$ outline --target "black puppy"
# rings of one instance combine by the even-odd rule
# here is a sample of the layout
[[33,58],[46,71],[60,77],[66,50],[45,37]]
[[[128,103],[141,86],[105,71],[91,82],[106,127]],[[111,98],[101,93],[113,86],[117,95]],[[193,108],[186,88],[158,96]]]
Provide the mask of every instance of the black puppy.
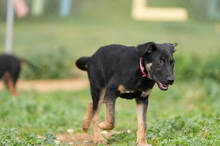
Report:
[[16,83],[19,77],[19,76],[21,69],[21,63],[28,64],[32,69],[35,68],[31,63],[23,59],[18,59],[17,57],[10,55],[4,54],[0,54],[0,77],[4,82],[6,86],[7,86],[10,91],[10,92],[13,96],[17,96],[18,95],[16,89]]
[[[99,143],[107,141],[102,136],[100,132],[100,128],[104,130],[110,130],[114,128],[115,124],[115,120],[114,116],[115,112],[115,102],[117,97],[120,97],[128,99],[136,99],[136,104],[138,125],[137,138],[137,144],[143,146],[148,145],[146,139],[146,115],[148,103],[148,97],[150,94],[152,89],[156,83],[161,90],[167,90],[169,86],[174,83],[174,75],[173,71],[174,67],[174,61],[173,54],[177,45],[168,43],[160,44],[149,42],[135,47],[131,47],[120,45],[112,45],[101,47],[92,57],[81,57],[76,62],[76,66],[82,70],[87,70],[90,84],[92,99],[88,107],[86,114],[84,118],[82,127],[84,131],[87,131],[93,119],[93,143]],[[102,102],[106,103],[106,114],[105,121],[99,122],[99,113]]]

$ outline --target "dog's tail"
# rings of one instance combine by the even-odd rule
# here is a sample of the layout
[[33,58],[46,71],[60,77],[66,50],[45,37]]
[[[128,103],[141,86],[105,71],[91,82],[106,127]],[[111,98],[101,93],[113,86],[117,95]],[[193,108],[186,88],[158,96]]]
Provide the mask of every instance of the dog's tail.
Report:
[[38,70],[38,68],[30,62],[27,60],[22,58],[21,60],[21,58],[19,59],[22,65],[23,64],[27,65],[35,72],[39,71]]
[[88,66],[88,62],[89,62],[91,58],[89,57],[82,57],[78,59],[75,64],[76,64],[76,66],[80,69],[84,71],[86,71]]

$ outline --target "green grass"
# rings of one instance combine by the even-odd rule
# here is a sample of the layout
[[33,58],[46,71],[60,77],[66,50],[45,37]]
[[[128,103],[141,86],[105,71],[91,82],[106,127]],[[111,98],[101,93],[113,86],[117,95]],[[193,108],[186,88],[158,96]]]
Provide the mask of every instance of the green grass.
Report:
[[[72,54],[76,57],[83,55],[81,54],[90,55],[101,46],[113,43],[118,43],[130,45],[136,45],[147,41],[166,42],[178,42],[180,50],[184,52],[186,51],[199,53],[199,55],[203,55],[205,53],[214,53],[219,49],[218,40],[220,34],[215,31],[215,23],[199,22],[191,20],[187,22],[179,23],[169,23],[163,22],[159,23],[153,22],[137,22],[130,20],[112,20],[88,17],[83,15],[81,16],[73,16],[69,19],[58,19],[49,18],[49,20],[33,20],[17,21],[15,25],[14,52],[19,55],[25,57],[25,52],[31,53],[32,51],[35,53],[41,51],[43,52],[48,49],[52,50],[57,47],[63,46],[72,51]],[[0,47],[3,52],[4,40],[5,32],[3,28],[0,31],[1,40]],[[196,50],[202,50],[199,52]]]
[[[154,89],[150,98],[148,114],[148,142],[154,145],[218,145],[220,141],[220,112],[219,108],[220,100],[220,88],[219,84],[208,80],[203,82],[196,81],[192,83],[182,83],[178,82],[166,92],[163,92],[158,89]],[[0,135],[0,141],[1,145],[46,144],[53,144],[54,136],[58,133],[65,133],[67,129],[71,128],[75,130],[75,132],[82,132],[81,127],[81,122],[86,110],[86,108],[90,98],[89,89],[76,92],[65,92],[59,91],[51,93],[25,92],[21,92],[20,97],[17,99],[11,98],[6,90],[2,91],[0,98],[0,126],[1,130]],[[116,131],[124,131],[124,132],[114,137],[108,142],[113,145],[134,145],[136,140],[136,132],[137,126],[135,102],[118,98],[116,105]],[[37,138],[38,135],[44,135],[47,139],[45,140]],[[102,110],[101,114],[102,120],[104,117],[104,110]],[[131,134],[125,131],[131,129]]]

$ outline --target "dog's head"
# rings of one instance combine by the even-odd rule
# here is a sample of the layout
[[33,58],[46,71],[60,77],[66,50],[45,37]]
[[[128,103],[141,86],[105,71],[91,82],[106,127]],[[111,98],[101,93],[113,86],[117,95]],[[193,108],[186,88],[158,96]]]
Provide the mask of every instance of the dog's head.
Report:
[[137,46],[137,50],[138,56],[142,57],[143,59],[143,64],[145,67],[148,73],[148,77],[152,79],[157,83],[158,87],[162,90],[167,90],[170,84],[171,85],[172,85],[174,81],[174,65],[175,61],[173,57],[173,53],[177,50],[175,48],[177,45],[177,43],[173,44],[169,43],[158,44],[153,42],[147,42],[149,43],[142,44]]

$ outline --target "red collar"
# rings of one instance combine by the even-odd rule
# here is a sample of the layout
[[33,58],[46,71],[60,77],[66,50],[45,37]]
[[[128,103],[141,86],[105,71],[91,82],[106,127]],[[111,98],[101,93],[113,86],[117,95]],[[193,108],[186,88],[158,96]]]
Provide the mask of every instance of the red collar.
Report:
[[147,75],[144,71],[145,68],[144,67],[142,64],[142,58],[140,56],[140,62],[139,63],[140,69],[142,73],[142,77],[147,77]]

